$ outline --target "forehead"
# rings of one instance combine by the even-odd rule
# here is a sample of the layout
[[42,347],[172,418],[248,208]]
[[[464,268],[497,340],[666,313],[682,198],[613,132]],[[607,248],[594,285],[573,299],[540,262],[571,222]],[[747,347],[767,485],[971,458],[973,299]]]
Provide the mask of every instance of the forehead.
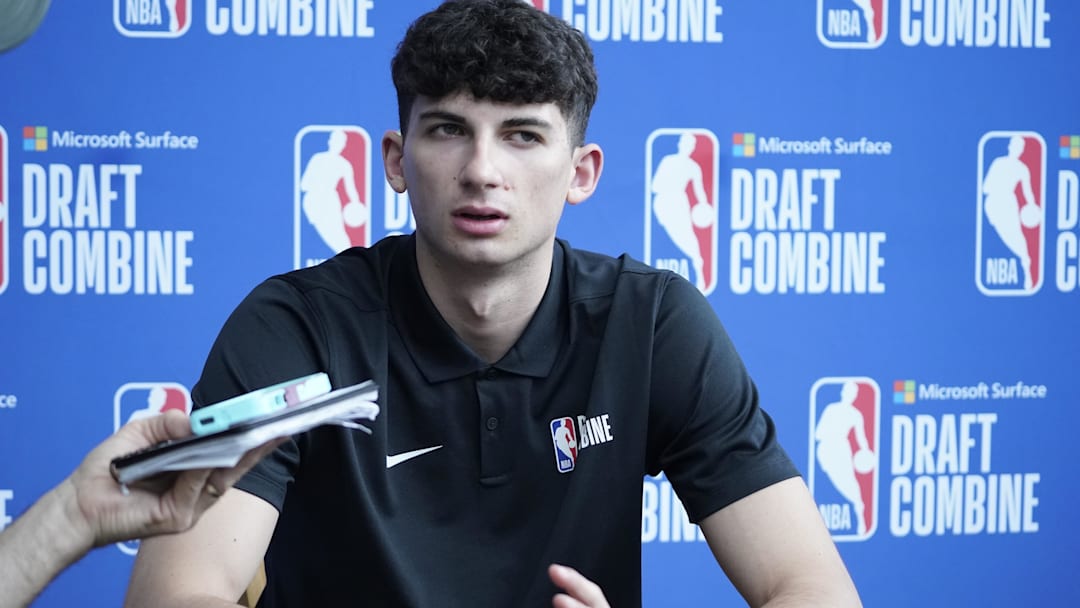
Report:
[[459,117],[467,123],[480,125],[487,124],[495,125],[525,121],[539,125],[547,124],[555,131],[566,131],[567,123],[560,109],[554,102],[536,103],[524,103],[498,102],[486,99],[478,99],[467,93],[456,93],[442,98],[418,96],[412,106],[409,119],[411,124],[430,116],[445,118],[447,113]]

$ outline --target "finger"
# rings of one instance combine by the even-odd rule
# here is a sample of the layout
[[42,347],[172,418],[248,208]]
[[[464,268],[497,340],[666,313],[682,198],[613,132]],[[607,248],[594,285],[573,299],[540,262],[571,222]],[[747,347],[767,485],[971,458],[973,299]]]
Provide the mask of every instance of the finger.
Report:
[[171,491],[173,501],[178,508],[190,509],[197,505],[199,501],[205,493],[205,489],[213,469],[198,469],[181,472],[178,476]]
[[549,568],[549,576],[554,584],[565,592],[566,596],[556,595],[553,599],[553,605],[562,608],[568,608],[578,606],[590,606],[595,607],[608,606],[601,588],[572,568],[557,564],[552,564]]
[[172,439],[179,439],[192,435],[189,417],[183,412],[176,410],[168,410],[162,414],[129,422],[120,429],[119,433],[131,436],[133,438],[138,437],[140,444],[149,445]]
[[191,424],[189,416],[182,412],[177,410],[166,410],[160,417],[165,428],[168,439],[181,439],[192,435]]
[[214,487],[222,492],[230,488],[259,461],[289,439],[289,437],[281,437],[267,442],[246,452],[237,464],[231,468],[215,470],[211,476],[210,482]]
[[163,507],[169,515],[165,523],[173,528],[169,531],[181,531],[189,529],[204,511],[215,503],[220,492],[216,496],[206,491],[212,471],[208,469],[186,471],[178,475],[175,483],[169,493],[162,497]]
[[552,602],[552,608],[589,608],[587,605],[575,599],[568,595],[560,593],[554,596]]

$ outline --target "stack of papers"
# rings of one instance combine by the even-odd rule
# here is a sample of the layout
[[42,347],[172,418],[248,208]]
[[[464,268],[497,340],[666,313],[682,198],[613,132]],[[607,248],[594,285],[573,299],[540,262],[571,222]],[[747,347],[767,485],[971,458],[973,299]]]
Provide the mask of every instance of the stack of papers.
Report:
[[378,389],[372,380],[362,383],[330,392],[214,433],[161,443],[115,459],[111,463],[112,476],[121,484],[128,484],[166,472],[208,468],[225,468],[235,466],[246,452],[272,439],[301,433],[321,425],[334,424],[371,432],[355,422],[359,419],[374,420],[380,410],[377,404]]

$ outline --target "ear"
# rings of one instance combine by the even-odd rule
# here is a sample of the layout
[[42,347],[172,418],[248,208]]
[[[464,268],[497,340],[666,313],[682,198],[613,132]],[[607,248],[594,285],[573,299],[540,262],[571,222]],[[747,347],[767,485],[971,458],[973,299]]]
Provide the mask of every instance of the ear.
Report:
[[391,130],[385,133],[381,141],[384,169],[387,181],[396,192],[404,194],[407,186],[403,170],[403,137],[399,132]]
[[573,173],[566,199],[569,204],[578,204],[589,198],[596,188],[603,168],[603,153],[598,144],[588,144],[574,150]]

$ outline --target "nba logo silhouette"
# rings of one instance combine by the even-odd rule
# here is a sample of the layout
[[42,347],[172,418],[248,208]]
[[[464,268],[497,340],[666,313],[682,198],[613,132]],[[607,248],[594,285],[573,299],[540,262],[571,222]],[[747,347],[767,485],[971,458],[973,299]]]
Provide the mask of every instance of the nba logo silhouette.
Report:
[[982,293],[989,296],[1025,296],[1034,294],[1042,287],[1044,272],[1046,153],[1046,143],[1038,133],[1023,131],[995,131],[984,134],[979,143],[976,242],[976,285]]
[[864,377],[832,377],[819,379],[811,388],[810,405],[808,485],[834,541],[862,541],[873,535],[877,526],[879,471],[880,407],[880,389],[874,380]]
[[370,136],[362,128],[355,126],[317,126],[305,126],[295,137],[294,216],[294,268],[312,266],[353,246],[368,247],[371,242],[371,187],[368,166],[371,156]]
[[8,170],[8,137],[6,131],[0,126],[0,295],[6,290],[9,278],[9,219]]
[[577,454],[577,445],[575,429],[572,417],[563,417],[551,420],[550,427],[554,450],[557,470],[562,474],[574,470]]
[[888,10],[888,0],[818,0],[817,9],[817,33],[820,43],[831,48],[866,49],[878,48],[884,42],[887,32]]
[[176,410],[186,413],[191,412],[191,399],[188,389],[181,384],[170,382],[136,382],[123,384],[114,394],[114,432],[128,422],[157,415],[169,410]]
[[128,37],[175,38],[187,33],[191,23],[190,0],[114,0],[114,25],[121,34]]
[[[122,385],[114,395],[114,432],[130,421],[151,417],[169,410],[176,410],[189,414],[191,410],[191,399],[188,389],[180,384],[172,382],[134,382]],[[136,555],[138,548],[138,541],[117,542],[117,547],[123,552],[129,555]]]
[[645,261],[655,267],[673,270],[694,283],[703,294],[708,295],[715,289],[717,281],[717,220],[718,140],[712,132],[702,129],[658,129],[651,133],[646,143],[645,242]]

